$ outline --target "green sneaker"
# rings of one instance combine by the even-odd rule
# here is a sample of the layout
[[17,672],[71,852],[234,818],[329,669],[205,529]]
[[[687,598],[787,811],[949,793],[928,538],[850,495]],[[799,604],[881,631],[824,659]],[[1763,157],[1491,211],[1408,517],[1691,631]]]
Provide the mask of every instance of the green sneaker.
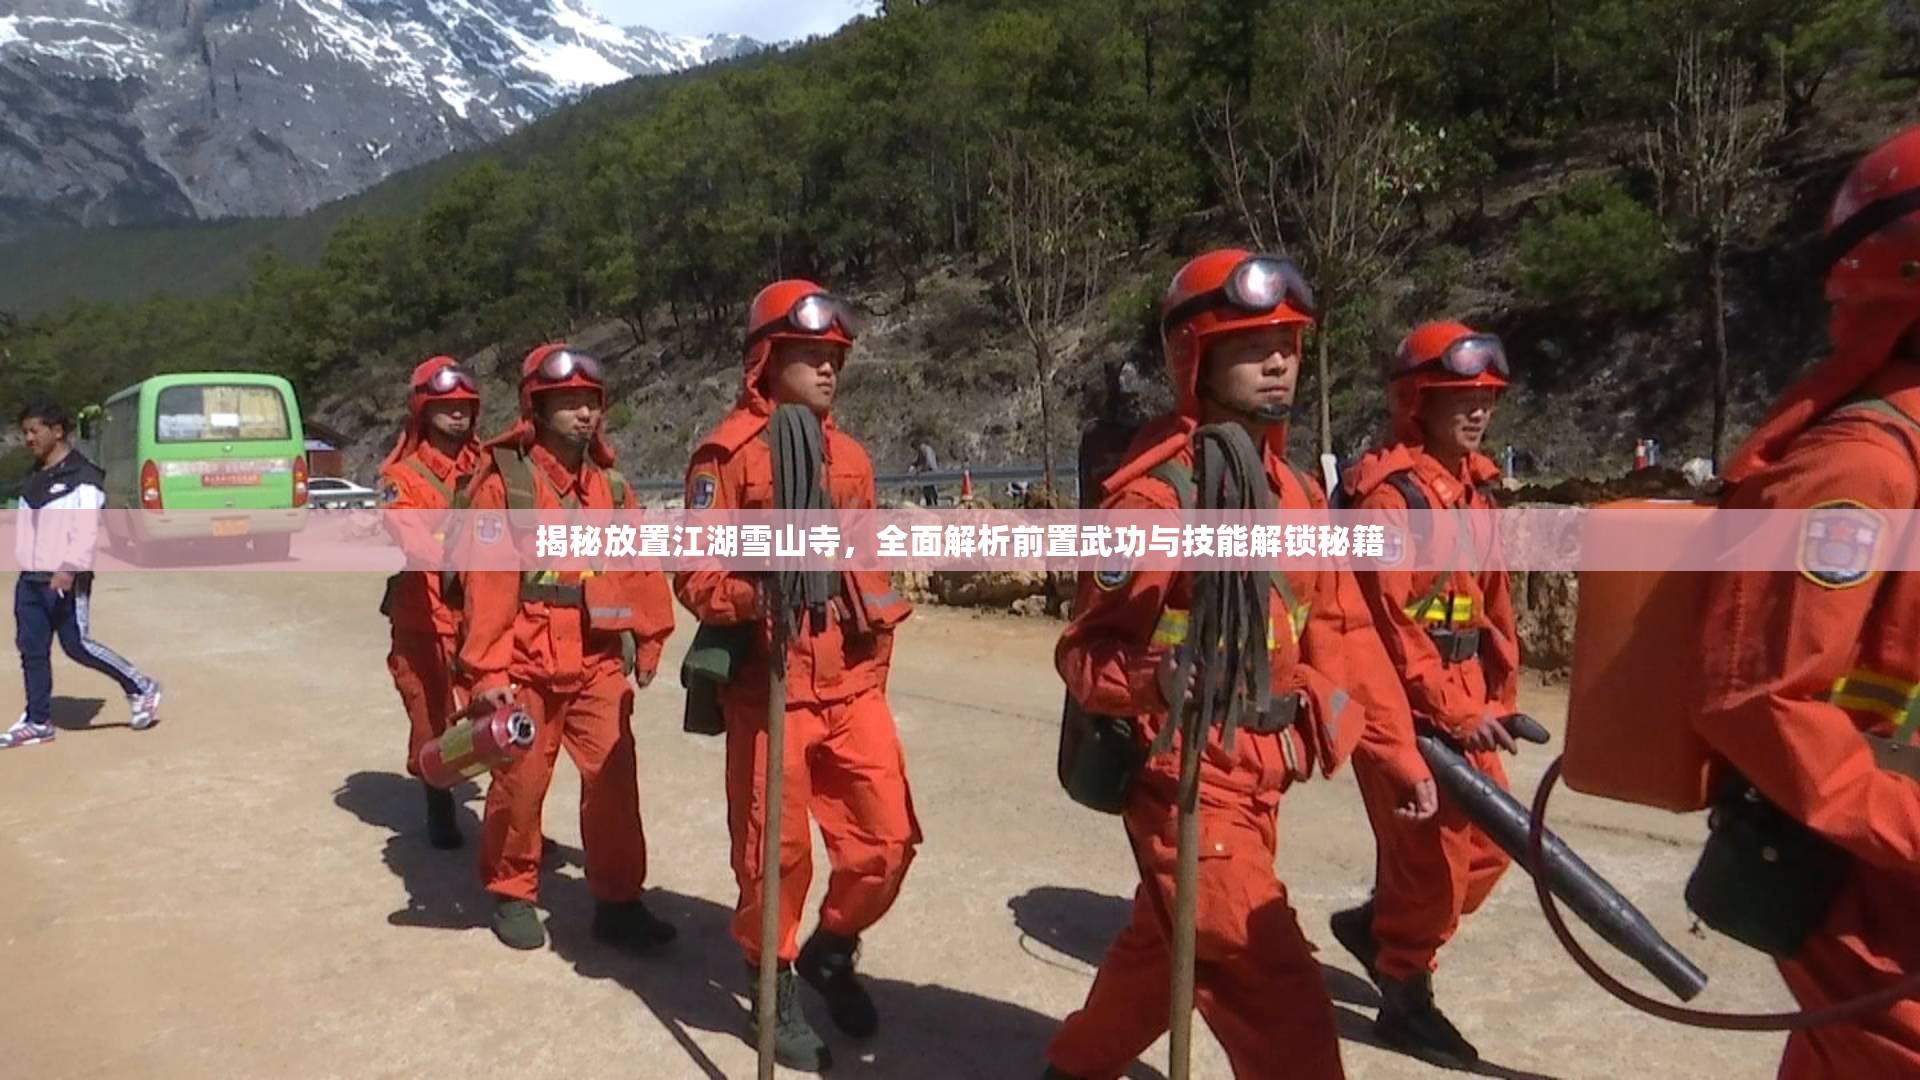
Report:
[[546,935],[537,910],[532,903],[522,900],[503,900],[497,906],[491,921],[491,929],[503,944],[518,950],[534,950],[542,948],[546,943]]

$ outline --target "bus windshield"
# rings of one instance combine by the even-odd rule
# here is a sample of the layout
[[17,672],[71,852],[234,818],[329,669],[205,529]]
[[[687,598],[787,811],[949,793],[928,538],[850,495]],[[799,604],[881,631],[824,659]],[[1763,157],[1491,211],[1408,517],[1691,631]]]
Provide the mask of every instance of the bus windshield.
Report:
[[156,406],[156,438],[160,443],[287,440],[292,436],[287,409],[279,389],[271,386],[214,384],[168,386],[158,392]]

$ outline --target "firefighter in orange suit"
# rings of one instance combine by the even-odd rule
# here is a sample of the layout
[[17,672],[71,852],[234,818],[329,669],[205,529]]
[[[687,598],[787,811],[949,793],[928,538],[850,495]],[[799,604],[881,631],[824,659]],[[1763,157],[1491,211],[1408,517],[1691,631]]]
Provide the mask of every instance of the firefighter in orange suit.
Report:
[[[460,616],[443,599],[438,567],[445,547],[435,515],[446,513],[477,462],[473,437],[479,404],[478,384],[473,375],[449,356],[434,356],[415,368],[411,377],[407,426],[380,470],[382,503],[384,523],[411,565],[427,568],[405,571],[391,579],[383,608],[392,625],[388,668],[410,721],[406,768],[416,778],[421,747],[444,731],[454,707],[452,667]],[[437,848],[452,849],[462,846],[452,793],[424,784],[429,842]]]
[[[538,726],[535,746],[492,776],[486,799],[481,873],[485,887],[497,900],[492,929],[510,948],[531,949],[544,945],[545,933],[535,908],[542,851],[541,809],[561,747],[565,746],[581,777],[581,824],[587,884],[596,901],[593,935],[625,949],[644,950],[673,940],[674,928],[650,914],[641,898],[648,865],[639,807],[631,716],[635,689],[650,684],[673,624],[672,601],[664,573],[644,570],[469,570],[462,574],[466,625],[458,662],[474,696],[496,709],[518,700]],[[600,431],[605,409],[605,386],[599,360],[567,345],[539,346],[525,358],[520,385],[520,420],[481,449],[479,468],[468,490],[473,550],[481,553],[505,543],[535,552],[531,530],[515,527],[515,516],[533,511],[632,511],[636,504]],[[631,650],[632,686],[628,685],[626,653]]]
[[[1472,1068],[1479,1053],[1436,1006],[1430,986],[1438,949],[1452,936],[1462,915],[1477,910],[1510,864],[1506,854],[1449,802],[1430,821],[1410,822],[1395,814],[1397,791],[1392,777],[1363,760],[1355,769],[1378,845],[1375,893],[1367,904],[1332,916],[1332,933],[1359,959],[1383,995],[1375,1030],[1385,1042],[1443,1067]],[[1499,338],[1446,320],[1419,326],[1403,340],[1387,367],[1392,443],[1363,457],[1343,481],[1355,509],[1388,513],[1405,523],[1411,510],[1423,555],[1478,552],[1472,564],[1490,564],[1491,487],[1500,477],[1494,462],[1478,452],[1498,394],[1508,385],[1508,361]],[[1508,785],[1499,752],[1515,749],[1501,719],[1516,712],[1518,645],[1506,570],[1489,565],[1479,570],[1428,571],[1385,569],[1357,575],[1387,651],[1399,672],[1416,725],[1454,738],[1474,766],[1504,790]]]
[[[1415,746],[1403,695],[1350,571],[1328,570],[1275,572],[1270,660],[1275,699],[1259,727],[1240,729],[1229,754],[1215,725],[1201,764],[1195,1003],[1240,1076],[1324,1080],[1343,1076],[1333,1009],[1310,945],[1275,871],[1278,803],[1289,785],[1310,775],[1313,762],[1329,773],[1350,751],[1393,779],[1402,813],[1421,819],[1435,812],[1435,785]],[[1281,510],[1324,509],[1320,488],[1283,459],[1287,421],[1300,364],[1301,335],[1312,319],[1312,295],[1293,263],[1237,250],[1219,250],[1192,259],[1174,278],[1161,310],[1165,354],[1178,409],[1145,426],[1106,487],[1105,510],[1172,510],[1191,505],[1193,434],[1202,423],[1239,422],[1264,450],[1267,477]],[[1132,784],[1123,817],[1141,877],[1130,923],[1109,948],[1083,1007],[1069,1016],[1048,1049],[1048,1076],[1098,1080],[1117,1078],[1168,1028],[1172,958],[1170,916],[1177,857],[1177,753],[1151,756]],[[1163,680],[1183,636],[1194,583],[1190,574],[1161,569],[1083,573],[1071,623],[1056,647],[1056,663],[1071,696],[1087,713],[1131,718],[1143,751],[1168,719]]]
[[[1797,952],[1778,963],[1789,987],[1803,1007],[1821,1007],[1878,990],[1920,967],[1920,786],[1908,761],[1920,711],[1920,575],[1876,570],[1894,557],[1898,533],[1881,514],[1912,511],[1920,502],[1920,128],[1912,128],[1873,150],[1848,175],[1827,219],[1825,246],[1832,354],[1798,382],[1730,459],[1726,508],[1796,511],[1800,518],[1799,569],[1712,574],[1701,624],[1715,630],[1701,645],[1706,701],[1695,711],[1697,732],[1756,795],[1838,852],[1842,868],[1823,877],[1835,890],[1824,915]],[[1920,1075],[1920,1002],[1910,997],[1864,1019],[1797,1030],[1789,1038],[1779,1076],[1796,1080]]]
[[[788,647],[780,881],[777,1058],[786,1067],[815,1071],[831,1066],[831,1051],[808,1023],[797,998],[796,972],[823,995],[836,1028],[858,1039],[878,1029],[876,1008],[854,969],[859,936],[891,908],[922,837],[884,684],[894,629],[911,614],[884,570],[846,573],[824,631],[804,625]],[[859,442],[835,426],[831,413],[838,376],[853,342],[852,317],[845,304],[812,282],[786,279],[764,288],[750,306],[742,388],[737,405],[698,446],[687,471],[688,509],[773,509],[773,474],[766,434],[776,405],[803,404],[819,415],[825,432],[823,469],[832,506],[843,511],[876,506],[871,460]],[[752,969],[758,967],[766,723],[771,625],[759,609],[755,580],[743,574],[701,568],[676,574],[675,591],[682,602],[705,626],[754,626],[750,658],[719,694],[727,738],[727,783],[733,867],[739,891],[732,932]],[[809,812],[820,827],[832,869],[815,932],[801,948],[796,937],[812,875]]]

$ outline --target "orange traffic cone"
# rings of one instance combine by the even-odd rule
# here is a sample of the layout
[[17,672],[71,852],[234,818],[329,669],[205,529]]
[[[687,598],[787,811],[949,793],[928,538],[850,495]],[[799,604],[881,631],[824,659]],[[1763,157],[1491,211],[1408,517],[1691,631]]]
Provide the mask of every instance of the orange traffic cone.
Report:
[[963,501],[972,497],[973,491],[969,468],[963,465],[963,473],[960,497]]

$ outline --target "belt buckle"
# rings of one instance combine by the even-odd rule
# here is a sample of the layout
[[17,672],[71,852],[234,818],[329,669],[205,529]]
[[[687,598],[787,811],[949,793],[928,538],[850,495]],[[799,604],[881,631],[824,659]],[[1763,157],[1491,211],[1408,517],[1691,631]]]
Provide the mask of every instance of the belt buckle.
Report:
[[1462,663],[1476,657],[1479,645],[1478,629],[1458,630],[1435,628],[1428,631],[1430,638],[1434,643],[1444,662],[1449,665]]
[[1272,734],[1286,731],[1297,721],[1301,706],[1301,695],[1297,690],[1270,698],[1267,708],[1261,713],[1256,723],[1248,726],[1257,734]]
[[1867,734],[1866,738],[1874,755],[1876,765],[1883,770],[1920,780],[1920,746],[1909,743],[1898,743],[1894,739]]

